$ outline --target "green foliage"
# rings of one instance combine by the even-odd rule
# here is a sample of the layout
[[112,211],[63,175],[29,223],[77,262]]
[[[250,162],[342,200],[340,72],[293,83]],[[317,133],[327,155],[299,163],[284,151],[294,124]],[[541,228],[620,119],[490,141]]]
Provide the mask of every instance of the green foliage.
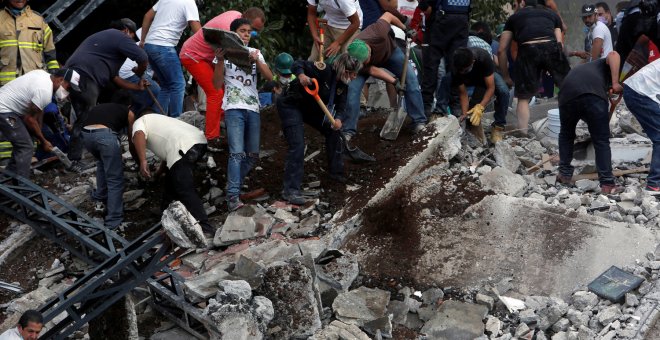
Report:
[[470,15],[472,22],[481,21],[487,22],[493,31],[498,24],[503,24],[508,16],[504,9],[505,4],[513,2],[510,0],[482,0],[480,1],[472,1],[472,11]]
[[267,20],[265,28],[257,38],[253,38],[250,45],[261,50],[268,63],[280,52],[287,52],[296,58],[306,58],[309,53],[312,40],[306,25],[306,1],[298,0],[234,0],[212,1],[207,0],[205,7],[200,14],[203,23],[228,10],[236,10],[242,12],[250,7],[257,7],[264,10]]

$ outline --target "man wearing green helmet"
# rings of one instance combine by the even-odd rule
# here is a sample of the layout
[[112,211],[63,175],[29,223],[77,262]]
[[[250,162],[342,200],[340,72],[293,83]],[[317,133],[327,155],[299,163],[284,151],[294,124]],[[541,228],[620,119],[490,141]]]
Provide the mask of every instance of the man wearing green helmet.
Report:
[[286,89],[291,81],[293,81],[297,77],[292,73],[291,68],[294,62],[293,57],[289,54],[284,52],[277,55],[274,61],[276,74],[274,79],[280,87]]

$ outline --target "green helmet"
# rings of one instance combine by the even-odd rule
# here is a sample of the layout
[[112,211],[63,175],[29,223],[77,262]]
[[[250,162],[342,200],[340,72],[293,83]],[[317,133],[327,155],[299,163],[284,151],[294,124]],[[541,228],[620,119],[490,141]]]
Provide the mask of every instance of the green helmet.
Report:
[[286,53],[279,53],[281,54],[277,55],[274,61],[276,71],[281,74],[292,74],[291,67],[294,61],[293,57],[290,54]]

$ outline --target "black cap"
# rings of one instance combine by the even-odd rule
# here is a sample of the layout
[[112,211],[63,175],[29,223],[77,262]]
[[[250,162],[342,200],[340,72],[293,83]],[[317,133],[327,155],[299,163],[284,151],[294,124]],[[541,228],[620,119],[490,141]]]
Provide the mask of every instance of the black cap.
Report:
[[53,74],[57,77],[63,77],[65,81],[66,81],[70,84],[70,88],[77,92],[80,92],[79,83],[80,85],[80,74],[76,71],[74,69],[68,68],[60,68]]
[[134,34],[134,39],[136,42],[139,41],[139,37],[138,39],[136,32],[137,30],[137,26],[135,22],[128,18],[123,18],[119,20],[124,26],[127,29],[132,33]]
[[595,5],[591,4],[586,4],[582,6],[581,12],[581,16],[583,17],[592,15],[596,14],[596,9]]

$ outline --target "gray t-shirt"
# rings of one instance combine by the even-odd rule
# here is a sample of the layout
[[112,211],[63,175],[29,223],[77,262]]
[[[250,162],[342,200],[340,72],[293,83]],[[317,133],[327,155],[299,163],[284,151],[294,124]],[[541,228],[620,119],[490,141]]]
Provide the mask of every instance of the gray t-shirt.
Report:
[[560,89],[558,102],[560,106],[584,94],[593,94],[606,100],[608,99],[608,91],[611,86],[611,74],[609,66],[606,62],[605,57],[597,60],[577,66],[571,70],[565,78],[563,83]]

